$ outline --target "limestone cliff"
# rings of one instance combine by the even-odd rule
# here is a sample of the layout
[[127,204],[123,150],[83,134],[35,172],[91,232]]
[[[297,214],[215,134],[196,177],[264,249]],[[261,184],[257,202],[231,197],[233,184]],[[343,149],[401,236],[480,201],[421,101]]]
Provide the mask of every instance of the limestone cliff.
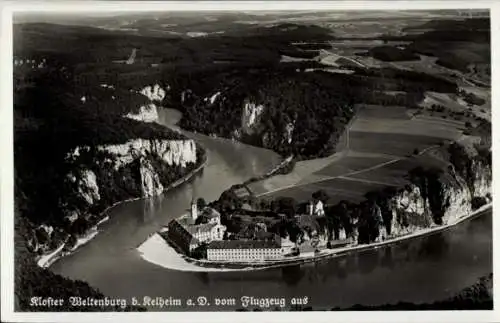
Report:
[[125,115],[125,117],[145,122],[156,122],[158,119],[158,104],[162,103],[166,96],[166,93],[169,89],[168,85],[164,90],[159,84],[155,84],[146,86],[137,92],[147,97],[151,102],[148,104],[140,107],[138,113],[132,113],[130,112]]
[[164,99],[166,94],[166,90],[168,90],[168,85],[166,89],[163,89],[159,84],[155,84],[153,85],[149,85],[143,88],[140,92],[142,94],[149,98],[152,101],[156,101],[160,102]]
[[140,107],[139,112],[135,114],[130,112],[129,113],[125,115],[125,117],[136,120],[146,122],[155,122],[157,121],[159,116],[158,115],[157,106],[154,104],[148,104],[148,105]]
[[327,212],[327,216],[339,219],[343,223],[336,229],[351,232],[350,237],[357,237],[357,243],[367,243],[413,233],[417,231],[438,226],[443,226],[456,223],[460,219],[471,214],[476,208],[485,203],[491,202],[491,185],[492,181],[491,152],[486,150],[476,149],[465,149],[455,143],[442,151],[451,161],[446,169],[431,169],[417,168],[411,171],[408,177],[409,183],[403,188],[379,192],[370,192],[367,196],[367,200],[359,204],[350,204],[342,207],[336,206]]
[[77,147],[66,155],[66,162],[70,171],[66,174],[65,189],[59,203],[67,224],[65,229],[44,224],[37,227],[32,228],[28,243],[31,250],[37,252],[46,254],[52,250],[61,250],[61,243],[70,249],[77,241],[78,236],[85,235],[90,228],[102,219],[101,213],[105,208],[123,200],[157,195],[162,193],[166,187],[188,173],[201,163],[200,153],[194,141],[189,139],[182,140],[154,139],[149,140],[137,138],[122,144]]
[[279,116],[283,121],[277,122],[275,117],[273,117],[264,105],[255,103],[247,98],[244,102],[241,114],[241,124],[239,128],[235,129],[232,135],[233,138],[247,143],[252,144],[277,151],[287,150],[283,147],[291,147],[297,120],[287,115]]
[[110,156],[103,161],[113,165],[113,169],[117,170],[127,164],[129,164],[140,156],[155,155],[161,158],[161,160],[170,166],[174,166],[178,165],[185,168],[188,163],[196,163],[197,159],[197,149],[196,144],[193,139],[177,140],[153,139],[155,140],[137,138],[122,144],[104,145],[99,145],[91,148],[87,146],[82,147],[78,147],[72,152],[67,155],[67,159],[72,162],[76,162],[81,156],[81,152],[90,152],[92,149]]
[[241,128],[244,133],[251,134],[260,121],[260,118],[265,109],[263,105],[259,105],[249,101],[245,101],[242,115]]
[[[459,219],[468,215],[472,212],[474,208],[472,202],[474,198],[483,198],[485,202],[491,202],[491,168],[477,161],[473,163],[478,165],[477,170],[472,178],[465,179],[457,176],[453,176],[449,173],[443,174],[436,179],[434,191],[430,186],[429,180],[425,186],[419,187],[414,186],[415,192],[408,200],[411,202],[407,204],[402,203],[396,203],[396,207],[392,210],[397,213],[406,215],[407,220],[410,224],[401,221],[401,217],[393,217],[392,221],[392,235],[398,235],[437,225],[446,225],[455,223]],[[404,191],[392,199],[397,202],[401,202],[405,197],[408,192]],[[423,195],[419,192],[427,190],[427,196]],[[471,183],[472,191],[467,184],[468,180]],[[412,227],[411,222],[419,224]]]

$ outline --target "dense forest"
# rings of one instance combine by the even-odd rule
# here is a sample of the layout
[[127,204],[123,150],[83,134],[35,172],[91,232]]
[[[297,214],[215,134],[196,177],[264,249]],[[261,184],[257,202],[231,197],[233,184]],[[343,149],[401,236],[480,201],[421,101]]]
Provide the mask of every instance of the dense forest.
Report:
[[[67,301],[70,297],[79,296],[83,298],[88,297],[99,299],[105,298],[103,294],[84,282],[79,280],[71,280],[60,275],[52,273],[50,270],[40,268],[35,262],[31,252],[29,252],[26,246],[27,225],[22,223],[25,219],[20,216],[16,209],[15,224],[15,238],[14,242],[15,252],[15,300],[14,311],[24,311],[67,312],[76,310]],[[118,311],[145,311],[145,309],[137,306],[116,306],[112,307],[102,306],[86,306],[78,309],[83,312],[93,312],[98,311],[103,312]],[[31,298],[35,296],[44,298],[61,298],[66,300],[63,306],[36,306],[31,305]]]
[[[106,160],[112,157],[94,148],[99,145],[122,144],[132,139],[185,139],[180,133],[173,132],[155,123],[148,124],[122,117],[129,112],[137,112],[140,105],[146,104],[145,96],[123,89],[109,93],[98,84],[75,86],[72,75],[67,75],[68,71],[50,68],[30,74],[28,83],[25,78],[17,78],[19,86],[14,93],[14,154],[15,168],[14,175],[15,203],[17,207],[19,224],[16,230],[24,239],[16,250],[18,306],[23,310],[35,310],[29,307],[29,299],[33,296],[65,297],[70,295],[75,296],[103,298],[102,294],[83,282],[69,280],[38,267],[33,258],[33,252],[42,253],[53,250],[65,242],[65,248],[71,249],[79,236],[84,234],[101,219],[100,214],[105,208],[119,201],[141,196],[140,160],[124,165],[117,172]],[[100,201],[91,205],[85,202],[76,186],[78,180],[72,184],[67,177],[70,172],[80,177],[84,169],[91,169],[96,175],[100,193]],[[148,156],[153,167],[160,175],[160,180],[164,188],[197,166],[192,163],[185,168],[177,167],[167,167],[153,156]],[[79,158],[76,162],[66,156],[77,147],[90,147],[85,150],[81,148]],[[67,220],[74,213],[79,214],[76,220]],[[95,307],[82,310],[113,310]],[[57,310],[66,311],[71,309],[67,306]],[[39,226],[50,226],[51,232]],[[198,148],[201,163],[203,152]],[[54,310],[50,308],[37,308],[36,310]],[[128,307],[115,310],[132,310]]]
[[[306,37],[324,39],[326,31],[312,26],[291,30],[286,38],[281,37],[279,29],[270,28],[267,36],[260,30],[253,30],[247,39],[236,36],[206,38],[202,40],[176,37],[146,37],[116,33],[95,28],[46,24],[14,25],[14,56],[19,61],[34,60],[43,67],[17,66],[14,70],[14,121],[15,195],[19,224],[15,231],[24,239],[16,251],[18,303],[20,309],[29,311],[29,298],[34,295],[60,297],[71,295],[102,297],[100,293],[84,283],[65,279],[37,266],[30,251],[42,252],[46,249],[27,250],[27,246],[45,245],[51,251],[64,241],[70,249],[78,236],[100,219],[96,215],[107,206],[127,198],[140,196],[138,180],[140,161],[133,162],[116,171],[108,169],[105,162],[109,156],[92,148],[99,145],[124,143],[133,138],[154,139],[184,139],[178,134],[153,123],[147,124],[122,117],[128,112],[137,113],[140,106],[148,103],[145,97],[130,90],[138,90],[149,84],[159,84],[164,88],[181,84],[171,78],[180,72],[197,73],[217,74],[216,60],[239,66],[263,66],[280,60],[280,50],[290,54],[300,52],[288,43]],[[101,196],[100,202],[90,207],[79,197],[72,194],[75,190],[65,177],[71,171],[77,174],[83,169],[90,169],[96,174]],[[177,167],[167,167],[153,156],[149,156],[149,161],[160,175],[160,180],[164,187],[197,166],[190,164],[184,169]],[[89,150],[81,150],[77,165],[67,158],[68,153],[81,146],[89,146]],[[132,49],[137,49],[140,54],[134,65],[127,65],[119,63],[130,55]],[[87,213],[71,223],[66,219],[72,209]],[[41,225],[48,225],[54,228],[50,240],[45,229],[36,229]],[[161,69],[152,69],[149,63],[160,63]],[[198,148],[199,163],[203,161],[203,152]],[[268,44],[267,48],[261,47],[264,42]]]
[[[70,82],[63,83],[61,78],[52,77],[52,74],[43,74],[34,79],[34,84],[15,93],[14,113],[15,123],[14,146],[16,195],[22,199],[20,212],[35,223],[55,224],[62,219],[60,200],[67,190],[64,183],[65,176],[70,170],[84,165],[72,165],[65,156],[77,147],[86,146],[92,147],[105,144],[122,144],[133,138],[156,139],[179,139],[183,138],[180,134],[170,131],[155,123],[147,124],[123,117],[128,108],[133,112],[139,108],[134,105],[143,103],[142,95],[125,97],[116,101],[108,97],[92,98],[97,94],[88,95],[89,99],[83,104],[80,100],[80,93],[74,94],[77,90]],[[130,97],[136,98],[127,105],[123,102]],[[92,163],[90,154],[88,164]],[[101,166],[96,168],[105,171]]]
[[421,58],[410,50],[406,48],[402,48],[389,46],[380,46],[372,48],[368,51],[368,54],[376,59],[383,61],[405,61],[418,60]]

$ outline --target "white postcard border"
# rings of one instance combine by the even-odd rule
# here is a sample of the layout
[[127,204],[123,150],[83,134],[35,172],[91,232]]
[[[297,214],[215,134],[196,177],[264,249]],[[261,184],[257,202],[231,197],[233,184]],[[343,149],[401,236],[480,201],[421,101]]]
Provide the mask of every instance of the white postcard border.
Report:
[[[39,1],[18,3],[3,3],[1,25],[0,70],[2,74],[0,92],[0,117],[1,147],[0,168],[1,260],[1,320],[8,322],[79,322],[112,321],[129,322],[144,321],[183,322],[301,322],[333,322],[337,321],[362,322],[487,322],[500,321],[498,296],[494,298],[494,307],[498,310],[488,311],[427,311],[353,312],[183,312],[72,313],[14,312],[13,210],[13,126],[12,33],[12,11],[35,12],[58,12],[62,13],[98,11],[102,13],[161,11],[216,11],[295,10],[343,10],[470,9],[483,9],[490,8],[491,27],[492,71],[492,84],[500,84],[499,66],[500,60],[500,4],[493,1],[321,1],[303,1],[297,2],[285,1],[267,2],[263,1],[179,2],[140,2],[96,1],[62,2]],[[492,110],[493,164],[497,164],[496,151],[498,143],[498,130],[494,125],[498,118],[498,111],[494,107],[500,104],[496,91],[492,96]],[[500,175],[500,168],[493,166],[493,208],[498,209],[500,201],[496,193],[500,190],[498,179]],[[497,234],[493,234],[493,267],[497,267],[499,252],[496,248]],[[493,216],[493,232],[500,232],[500,222]],[[495,296],[498,278],[494,275],[494,290]]]

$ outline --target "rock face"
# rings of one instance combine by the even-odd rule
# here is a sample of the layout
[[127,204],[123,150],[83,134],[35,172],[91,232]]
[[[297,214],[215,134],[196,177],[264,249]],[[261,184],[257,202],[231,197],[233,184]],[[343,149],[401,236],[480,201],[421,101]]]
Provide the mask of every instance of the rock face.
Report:
[[410,183],[403,188],[391,191],[375,192],[367,195],[367,200],[359,204],[350,204],[342,207],[336,206],[331,211],[327,211],[327,216],[332,216],[342,222],[340,229],[352,232],[352,236],[358,237],[358,243],[367,243],[412,233],[416,231],[433,227],[454,224],[460,219],[472,213],[475,209],[473,201],[491,202],[491,185],[492,181],[491,152],[466,150],[459,146],[451,144],[447,153],[450,158],[451,164],[446,170],[416,168],[410,172],[409,179]]
[[243,108],[241,114],[241,123],[240,127],[236,128],[231,134],[232,139],[239,140],[248,144],[254,145],[280,152],[285,155],[289,155],[293,145],[293,141],[297,120],[297,116],[284,115],[279,117],[282,121],[278,122],[271,112],[264,105],[253,102],[249,99],[244,99]]
[[[148,139],[136,138],[121,144],[112,144],[77,147],[66,154],[65,160],[70,171],[65,178],[65,190],[59,201],[61,211],[69,227],[69,233],[66,229],[41,226],[33,226],[28,241],[32,251],[45,253],[59,247],[62,243],[71,248],[71,241],[76,241],[75,235],[82,235],[93,225],[99,221],[99,213],[105,208],[117,202],[131,198],[148,197],[161,194],[168,185],[185,175],[199,164],[200,160],[195,142],[188,139]],[[161,104],[165,97],[167,89],[163,89],[159,84],[153,84],[145,87],[138,92],[147,97],[151,101],[148,105],[141,106],[138,113],[129,113],[123,117],[145,122],[154,122],[158,120],[157,104]],[[102,84],[103,88],[115,88],[111,85]],[[81,102],[85,101],[83,96]]]
[[149,98],[152,101],[156,101],[161,102],[165,98],[166,92],[159,84],[155,84],[152,86],[150,85],[143,88],[140,92],[142,94]]
[[158,195],[163,192],[164,188],[160,180],[159,174],[156,171],[154,167],[149,160],[143,157],[140,160],[140,170],[141,186],[142,196],[146,197]]
[[166,187],[192,170],[199,164],[200,160],[195,142],[191,140],[177,140],[157,139],[153,140],[135,139],[123,144],[79,147],[67,154],[66,160],[71,171],[65,176],[66,188],[60,197],[60,208],[68,225],[71,229],[67,232],[60,227],[56,228],[51,226],[43,225],[32,227],[28,242],[30,249],[35,252],[46,253],[59,247],[65,242],[68,248],[72,248],[70,236],[75,241],[74,236],[85,234],[87,230],[101,220],[99,212],[117,202],[128,199],[154,196],[162,193]]
[[93,204],[100,200],[99,190],[95,173],[91,170],[85,169],[82,173],[79,182],[77,186],[79,194],[83,197],[88,204]]
[[125,117],[136,120],[146,122],[155,122],[159,119],[157,108],[155,104],[150,104],[146,106],[141,106],[139,111],[137,114],[129,113],[125,116]]
[[[158,108],[157,103],[161,103],[165,98],[167,89],[163,89],[159,84],[156,84],[152,86],[150,85],[145,87],[138,92],[146,97],[152,102],[144,106],[141,106],[138,113],[129,113],[125,115],[125,117],[136,120],[146,122],[156,122],[158,119]],[[106,88],[110,86],[104,84]]]
[[252,132],[253,128],[257,125],[260,120],[260,116],[261,116],[265,109],[263,105],[259,105],[258,104],[247,101],[244,104],[242,116],[242,120],[241,125],[243,132],[248,133],[248,134]]
[[285,139],[288,144],[289,144],[292,142],[293,134],[295,127],[295,119],[294,122],[291,122],[286,125],[285,134]]
[[[140,182],[142,183],[141,190],[141,196],[151,196],[163,192],[163,187],[159,179],[159,175],[152,165],[152,160],[158,161],[166,166],[185,168],[189,165],[194,165],[198,161],[197,156],[197,148],[195,143],[192,139],[182,140],[149,140],[148,139],[135,139],[123,144],[109,145],[102,145],[91,148],[86,146],[77,148],[71,153],[67,155],[68,162],[79,164],[82,158],[87,158],[94,153],[96,154],[95,160],[96,164],[102,164],[109,167],[111,171],[117,172],[135,163],[139,165]],[[92,170],[86,169],[77,177],[81,178],[78,185],[78,191],[88,204],[92,204],[99,199],[99,188],[97,184],[96,176]],[[70,174],[69,177],[74,177],[74,174]]]

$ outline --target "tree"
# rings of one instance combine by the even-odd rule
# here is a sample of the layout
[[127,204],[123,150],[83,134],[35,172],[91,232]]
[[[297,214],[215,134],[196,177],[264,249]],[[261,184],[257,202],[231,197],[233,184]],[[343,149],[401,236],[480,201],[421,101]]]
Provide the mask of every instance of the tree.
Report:
[[227,211],[236,209],[241,208],[242,204],[242,202],[240,199],[232,189],[231,189],[224,191],[221,195],[219,199],[220,206],[222,211],[227,212]]
[[329,198],[328,194],[323,190],[318,190],[312,194],[312,198],[316,200],[318,200],[324,203],[326,203]]
[[278,212],[284,213],[287,217],[291,217],[295,216],[297,205],[297,203],[295,199],[290,197],[282,197],[277,200],[278,204]]

